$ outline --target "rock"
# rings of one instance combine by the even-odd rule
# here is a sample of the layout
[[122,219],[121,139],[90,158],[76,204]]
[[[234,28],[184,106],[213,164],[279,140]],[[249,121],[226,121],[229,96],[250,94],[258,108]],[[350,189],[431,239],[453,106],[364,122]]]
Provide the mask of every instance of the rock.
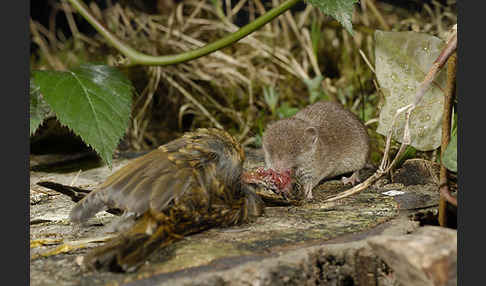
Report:
[[434,162],[422,159],[412,159],[405,161],[402,165],[402,167],[392,174],[392,182],[397,183],[401,183],[406,186],[411,185],[419,185],[434,184],[439,185],[439,179],[440,165]]
[[368,242],[374,252],[392,268],[395,274],[397,281],[403,285],[412,286],[448,286],[457,285],[457,231],[446,228],[431,226],[426,226],[419,229],[413,234],[398,237],[394,236],[382,235],[370,238]]
[[404,186],[403,184],[395,183],[386,185],[377,191],[384,195],[393,197],[398,204],[400,210],[404,210],[423,209],[433,207],[438,205],[439,200],[440,196],[438,190],[438,186],[434,184],[422,185],[412,185]]
[[[276,206],[266,208],[264,216],[258,218],[257,222],[227,229],[214,229],[191,236],[152,255],[149,260],[138,272],[125,274],[90,271],[83,271],[76,262],[77,257],[86,253],[93,247],[100,244],[96,242],[88,243],[82,247],[63,253],[42,257],[38,255],[49,253],[65,244],[74,244],[84,240],[106,236],[107,228],[117,218],[106,213],[107,217],[97,217],[82,226],[72,225],[67,218],[74,204],[69,196],[53,194],[47,202],[31,205],[30,218],[34,223],[30,225],[30,241],[62,239],[60,243],[55,245],[49,244],[30,249],[30,257],[38,257],[30,260],[30,277],[33,286],[54,285],[88,285],[125,284],[131,282],[135,285],[159,285],[166,281],[165,285],[186,285],[185,277],[195,280],[189,285],[201,285],[201,281],[217,282],[221,276],[225,285],[255,285],[254,281],[260,281],[262,285],[274,285],[280,281],[288,281],[287,285],[305,285],[303,279],[313,286],[317,280],[326,285],[348,285],[352,283],[367,286],[376,279],[378,263],[370,263],[374,258],[361,254],[358,260],[345,242],[360,241],[361,246],[368,246],[364,239],[389,228],[399,216],[398,204],[392,197],[386,196],[374,190],[363,192],[338,203],[323,203],[325,198],[336,194],[347,187],[339,183],[333,188],[328,186],[316,195],[314,201],[299,207]],[[126,164],[129,160],[113,159],[113,170],[105,166],[77,172],[30,171],[31,186],[41,191],[51,192],[35,184],[40,181],[50,181],[80,187],[84,189],[93,189],[109,175]],[[296,263],[296,254],[300,254],[309,247],[318,247],[310,253]],[[367,263],[367,268],[359,267],[360,262]],[[340,250],[330,251],[339,245]],[[407,233],[403,228],[398,233]]]

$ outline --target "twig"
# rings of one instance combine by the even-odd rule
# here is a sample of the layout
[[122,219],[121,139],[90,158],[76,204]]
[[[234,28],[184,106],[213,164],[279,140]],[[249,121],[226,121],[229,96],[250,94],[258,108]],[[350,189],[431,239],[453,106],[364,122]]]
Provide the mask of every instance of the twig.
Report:
[[378,170],[374,174],[363,182],[357,185],[352,188],[326,200],[323,202],[330,202],[342,199],[350,196],[360,192],[371,186],[371,184],[381,177],[385,172]]
[[[448,59],[447,76],[447,87],[444,99],[444,105],[442,121],[442,133],[441,152],[442,155],[450,141],[453,100],[455,95],[456,81],[456,54],[454,54]],[[450,195],[447,180],[447,168],[443,165],[441,159],[440,180],[440,195],[438,214],[438,218],[440,226],[447,226],[447,200],[457,206],[457,201],[455,198],[451,201],[452,196]]]
[[373,73],[376,74],[374,67],[373,67],[369,61],[364,53],[360,47],[359,52],[360,54],[363,59]]

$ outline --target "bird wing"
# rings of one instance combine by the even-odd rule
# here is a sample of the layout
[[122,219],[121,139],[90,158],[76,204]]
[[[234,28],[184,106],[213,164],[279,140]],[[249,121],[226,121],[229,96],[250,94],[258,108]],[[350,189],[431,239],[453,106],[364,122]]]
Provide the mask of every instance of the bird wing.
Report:
[[77,204],[71,212],[71,220],[75,222],[82,222],[104,208],[119,208],[126,211],[140,214],[150,209],[160,211],[164,210],[170,203],[178,200],[185,195],[193,198],[188,201],[198,205],[193,207],[210,204],[210,194],[209,190],[215,183],[220,185],[215,166],[221,161],[229,160],[225,157],[225,148],[233,145],[233,141],[229,142],[227,136],[220,136],[222,131],[218,131],[202,129],[191,133],[187,133],[182,137],[168,143],[133,161],[110,176],[106,181]]

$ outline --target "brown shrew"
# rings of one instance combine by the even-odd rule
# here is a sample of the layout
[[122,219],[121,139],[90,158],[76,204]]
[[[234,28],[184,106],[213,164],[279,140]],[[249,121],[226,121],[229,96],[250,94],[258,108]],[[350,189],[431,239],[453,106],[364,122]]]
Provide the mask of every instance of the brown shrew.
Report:
[[365,167],[369,154],[369,138],[365,127],[358,117],[338,103],[326,101],[320,101],[306,107],[290,118],[279,120],[267,126],[262,139],[266,167],[282,174],[292,173],[292,177],[302,186],[307,199],[312,199],[312,189],[323,179],[330,178],[347,173],[354,172],[351,178],[343,178],[343,182],[355,184],[358,179],[357,171]]

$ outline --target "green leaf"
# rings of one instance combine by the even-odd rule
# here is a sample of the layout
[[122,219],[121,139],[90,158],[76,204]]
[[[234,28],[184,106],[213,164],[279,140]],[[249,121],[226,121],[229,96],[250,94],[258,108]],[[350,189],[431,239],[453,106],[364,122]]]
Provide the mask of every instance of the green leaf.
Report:
[[78,68],[66,72],[60,71],[32,71],[34,83],[39,86],[43,97],[55,113],[59,121],[70,128],[98,153],[105,162],[111,167],[112,155],[120,139],[124,134],[128,126],[131,111],[132,95],[133,88],[130,81],[120,72],[115,68],[104,65],[83,64]]
[[258,148],[261,148],[262,146],[262,136],[260,134],[256,134],[254,137],[254,140],[253,145]]
[[308,89],[309,93],[309,101],[311,104],[321,99],[327,99],[327,96],[321,85],[323,78],[322,74],[321,76],[317,76],[311,79],[304,79],[304,83],[305,83]]
[[[379,118],[378,133],[386,136],[391,128],[393,128],[392,138],[402,143],[405,121],[405,113],[401,114],[397,119],[394,126],[390,126],[398,109],[414,102],[417,89],[435,60],[442,50],[444,43],[441,39],[427,34],[408,31],[404,32],[393,32],[375,31],[375,61],[376,77],[385,98],[385,103],[381,109]],[[421,151],[428,151],[438,148],[441,143],[441,127],[443,108],[443,93],[446,83],[446,74],[443,68],[439,73],[421,101],[413,111],[410,118],[410,126],[411,146]]]
[[49,115],[50,111],[49,105],[44,101],[40,92],[40,88],[30,79],[30,104],[29,108],[30,118],[30,135],[33,135],[36,131],[45,118]]
[[292,107],[287,103],[289,102],[285,102],[281,104],[281,106],[277,109],[277,113],[280,119],[290,117],[294,115],[299,111],[298,108]]
[[271,86],[265,86],[263,90],[264,95],[264,99],[266,103],[269,107],[271,111],[272,115],[273,114],[275,113],[279,98],[279,95],[277,91]]
[[344,26],[347,31],[353,35],[352,24],[353,5],[359,1],[357,0],[309,0],[309,3],[318,8],[325,14],[329,15],[338,21],[342,25]]
[[442,155],[442,161],[444,166],[451,171],[456,172],[457,172],[457,131],[455,128],[452,132],[450,141]]
[[320,40],[322,36],[322,34],[319,23],[318,22],[316,19],[316,17],[315,16],[312,20],[311,27],[311,34],[310,34],[312,45],[313,51],[316,58],[318,57],[319,43]]
[[416,154],[416,149],[409,145],[410,146],[407,146],[405,150],[402,154],[398,160],[396,164],[396,166],[401,166],[403,163],[405,161],[412,158],[415,158]]

